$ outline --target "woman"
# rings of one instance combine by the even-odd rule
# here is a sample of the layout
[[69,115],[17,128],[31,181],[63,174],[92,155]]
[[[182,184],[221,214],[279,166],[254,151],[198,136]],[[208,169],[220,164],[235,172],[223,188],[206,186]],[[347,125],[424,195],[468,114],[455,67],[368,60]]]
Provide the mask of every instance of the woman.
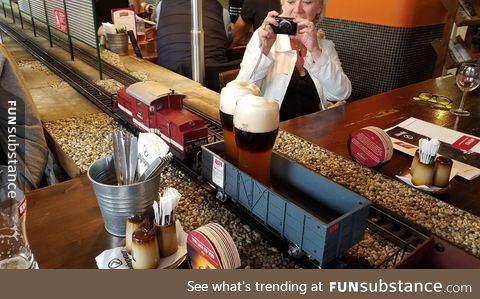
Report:
[[327,109],[327,101],[341,101],[347,99],[351,92],[351,82],[342,70],[340,60],[332,42],[323,38],[323,32],[316,29],[315,25],[323,14],[325,0],[281,0],[283,12],[280,16],[293,18],[298,27],[296,35],[275,34],[272,27],[280,25],[274,18],[280,14],[275,11],[269,12],[262,25],[256,31],[248,44],[237,79],[247,80],[258,85],[261,89],[264,97],[273,98],[280,104],[280,120],[282,121],[317,111]]

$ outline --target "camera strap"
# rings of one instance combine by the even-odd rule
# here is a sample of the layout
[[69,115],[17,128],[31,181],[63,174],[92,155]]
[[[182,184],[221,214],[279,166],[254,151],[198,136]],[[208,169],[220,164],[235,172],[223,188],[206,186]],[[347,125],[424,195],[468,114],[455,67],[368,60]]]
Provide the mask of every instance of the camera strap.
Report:
[[259,65],[262,60],[263,56],[264,55],[262,50],[263,46],[263,44],[262,40],[258,37],[259,38],[259,42],[260,54],[256,64],[251,74],[250,75],[249,80],[251,83],[251,80]]

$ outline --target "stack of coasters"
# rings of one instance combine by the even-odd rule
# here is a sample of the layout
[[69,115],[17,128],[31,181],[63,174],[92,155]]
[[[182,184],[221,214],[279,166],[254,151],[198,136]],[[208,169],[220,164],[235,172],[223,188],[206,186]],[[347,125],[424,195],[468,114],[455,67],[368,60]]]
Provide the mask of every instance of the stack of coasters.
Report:
[[193,269],[234,269],[240,267],[241,263],[237,248],[228,232],[223,227],[216,223],[210,223],[190,232],[187,239],[187,252]]
[[378,167],[387,162],[392,158],[393,152],[393,145],[391,140],[387,133],[378,127],[369,126],[352,132],[349,137],[348,144],[348,151],[353,160],[365,166],[372,168]]

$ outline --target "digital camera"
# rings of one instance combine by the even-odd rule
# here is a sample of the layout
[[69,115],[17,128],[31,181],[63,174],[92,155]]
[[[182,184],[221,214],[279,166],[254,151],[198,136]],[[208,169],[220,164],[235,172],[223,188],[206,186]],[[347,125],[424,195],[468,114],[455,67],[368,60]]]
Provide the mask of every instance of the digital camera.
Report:
[[278,17],[278,16],[274,19],[280,24],[277,26],[271,26],[274,32],[274,33],[278,34],[295,35],[297,30],[297,24],[295,23],[293,18],[283,17]]

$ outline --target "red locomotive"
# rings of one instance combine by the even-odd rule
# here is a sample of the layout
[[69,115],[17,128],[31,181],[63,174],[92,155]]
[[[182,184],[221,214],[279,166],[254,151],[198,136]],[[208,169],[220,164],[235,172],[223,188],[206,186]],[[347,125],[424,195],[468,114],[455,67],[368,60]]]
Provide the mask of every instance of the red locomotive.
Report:
[[152,132],[157,134],[170,145],[171,149],[173,149],[183,158],[190,158],[198,150],[200,146],[207,143],[207,127],[204,121],[199,117],[183,108],[183,101],[185,95],[178,94],[157,82],[151,81],[134,83],[127,88],[123,88],[118,91],[118,96],[114,105],[124,112],[137,128],[145,132]]

